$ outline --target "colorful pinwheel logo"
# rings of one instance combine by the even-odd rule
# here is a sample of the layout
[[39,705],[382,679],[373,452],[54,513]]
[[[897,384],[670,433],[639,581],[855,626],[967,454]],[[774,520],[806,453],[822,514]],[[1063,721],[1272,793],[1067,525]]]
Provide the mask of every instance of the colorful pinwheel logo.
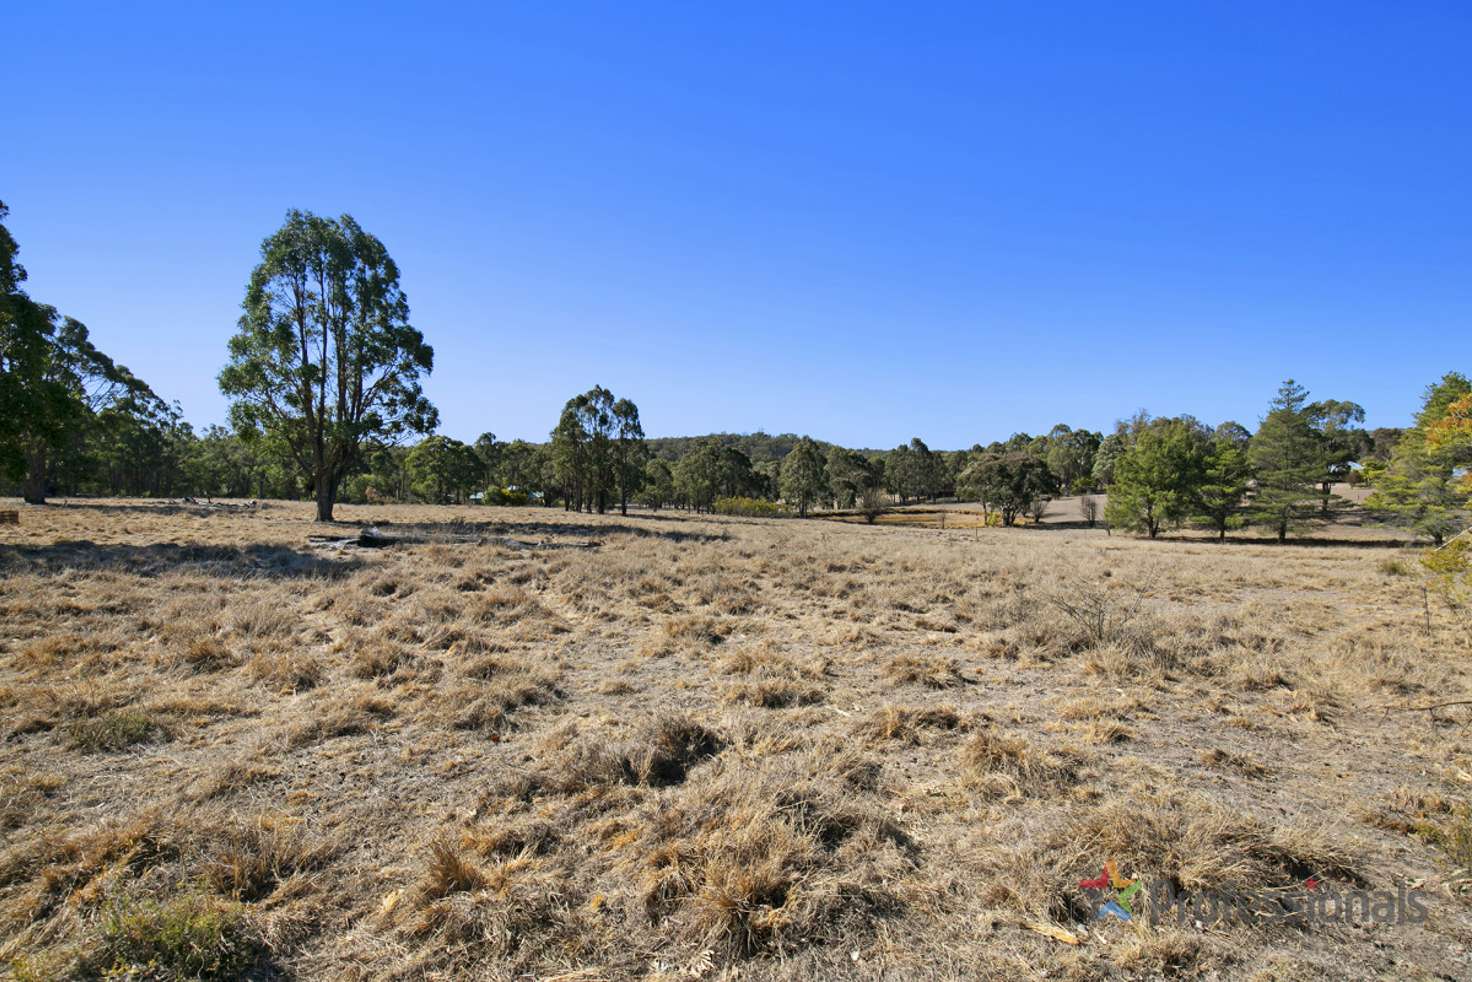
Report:
[[1079,888],[1088,893],[1102,898],[1096,910],[1096,918],[1114,917],[1123,921],[1131,921],[1134,915],[1132,903],[1142,887],[1141,881],[1120,875],[1114,860],[1109,858],[1097,878],[1079,880]]

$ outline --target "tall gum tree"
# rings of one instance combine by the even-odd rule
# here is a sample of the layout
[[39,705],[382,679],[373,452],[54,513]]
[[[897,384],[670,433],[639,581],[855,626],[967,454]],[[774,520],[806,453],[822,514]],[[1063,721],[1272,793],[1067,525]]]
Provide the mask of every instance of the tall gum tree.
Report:
[[21,288],[28,275],[16,259],[20,248],[4,224],[9,209],[0,201],[0,476],[23,479],[23,498],[30,504],[45,504],[51,460],[59,452],[76,447],[97,430],[99,414],[106,411],[115,419],[125,415],[152,420],[165,414],[163,404],[145,384],[92,345],[87,328],[74,319],[62,316],[52,307],[34,300]]
[[433,350],[409,322],[409,305],[399,284],[399,270],[382,243],[347,215],[333,220],[293,209],[282,227],[261,244],[261,262],[250,275],[237,334],[229,342],[230,360],[218,377],[222,392],[233,399],[230,419],[241,432],[269,435],[284,445],[313,488],[317,521],[331,521],[339,485],[371,443],[434,430],[438,414],[422,392],[420,380],[433,369]]

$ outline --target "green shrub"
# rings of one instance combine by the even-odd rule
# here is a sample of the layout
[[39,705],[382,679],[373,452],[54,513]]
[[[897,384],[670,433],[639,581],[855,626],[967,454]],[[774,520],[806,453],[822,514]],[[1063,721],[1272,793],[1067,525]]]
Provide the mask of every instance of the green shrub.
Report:
[[717,514],[756,517],[781,517],[790,513],[777,502],[746,497],[724,497],[716,499],[713,509]]
[[518,489],[510,489],[498,487],[490,487],[485,490],[483,502],[487,505],[506,506],[525,506],[528,502],[528,495],[526,491]]
[[1472,541],[1461,539],[1450,542],[1438,549],[1428,550],[1423,556],[1420,563],[1434,575],[1452,580],[1472,573]]
[[[1429,587],[1439,595],[1449,611],[1466,627],[1472,628],[1472,542],[1465,538],[1451,541],[1441,548],[1429,551],[1421,558],[1421,563],[1430,574]],[[1464,640],[1469,636],[1465,630],[1461,635]]]

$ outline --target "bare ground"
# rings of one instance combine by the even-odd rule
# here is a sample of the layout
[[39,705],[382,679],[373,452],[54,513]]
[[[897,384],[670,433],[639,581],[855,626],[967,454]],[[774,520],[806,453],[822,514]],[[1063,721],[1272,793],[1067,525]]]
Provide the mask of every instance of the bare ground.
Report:
[[[1148,542],[1075,530],[935,530],[661,515],[581,516],[538,509],[342,507],[346,523],[372,523],[399,542],[381,550],[314,542],[309,506],[273,503],[256,510],[94,502],[23,511],[21,527],[0,527],[0,958],[17,977],[180,976],[487,978],[1467,978],[1469,966],[1472,760],[1460,706],[1434,714],[1403,707],[1469,698],[1466,628],[1423,600],[1413,554],[1378,548]],[[1093,920],[1095,898],[1078,887],[1110,858],[1124,874],[1189,890],[1295,897],[1309,878],[1329,890],[1418,888],[1428,896],[1423,924],[1161,924]]]

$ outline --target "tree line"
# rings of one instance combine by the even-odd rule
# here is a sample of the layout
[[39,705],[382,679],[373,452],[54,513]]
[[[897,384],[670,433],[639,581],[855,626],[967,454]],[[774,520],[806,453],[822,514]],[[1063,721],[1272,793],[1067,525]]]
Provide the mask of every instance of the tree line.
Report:
[[1231,420],[1212,427],[1189,416],[1157,417],[1138,412],[1107,434],[1058,424],[1042,436],[1024,434],[959,451],[933,451],[919,436],[888,451],[850,449],[795,434],[714,434],[706,437],[646,438],[636,403],[599,385],[567,400],[545,442],[503,441],[488,431],[469,444],[435,432],[439,416],[421,388],[433,367],[433,350],[411,321],[397,266],[382,243],[347,215],[330,219],[294,210],[260,248],[218,384],[231,401],[229,424],[197,432],[144,382],[95,348],[85,326],[30,297],[0,202],[0,489],[39,504],[49,493],[312,499],[319,520],[330,520],[337,500],[531,504],[599,512],[631,506],[752,513],[857,510],[872,518],[886,506],[944,499],[976,502],[996,525],[1040,520],[1051,500],[1078,495],[1084,521],[1153,536],[1188,524],[1226,534],[1249,525],[1269,528],[1278,539],[1342,506],[1331,492],[1336,482],[1368,482],[1370,510],[1439,543],[1467,525],[1472,457],[1472,383],[1454,372],[1429,387],[1412,427],[1366,430],[1364,409],[1352,401],[1316,400],[1290,379],[1279,388],[1255,432]]

